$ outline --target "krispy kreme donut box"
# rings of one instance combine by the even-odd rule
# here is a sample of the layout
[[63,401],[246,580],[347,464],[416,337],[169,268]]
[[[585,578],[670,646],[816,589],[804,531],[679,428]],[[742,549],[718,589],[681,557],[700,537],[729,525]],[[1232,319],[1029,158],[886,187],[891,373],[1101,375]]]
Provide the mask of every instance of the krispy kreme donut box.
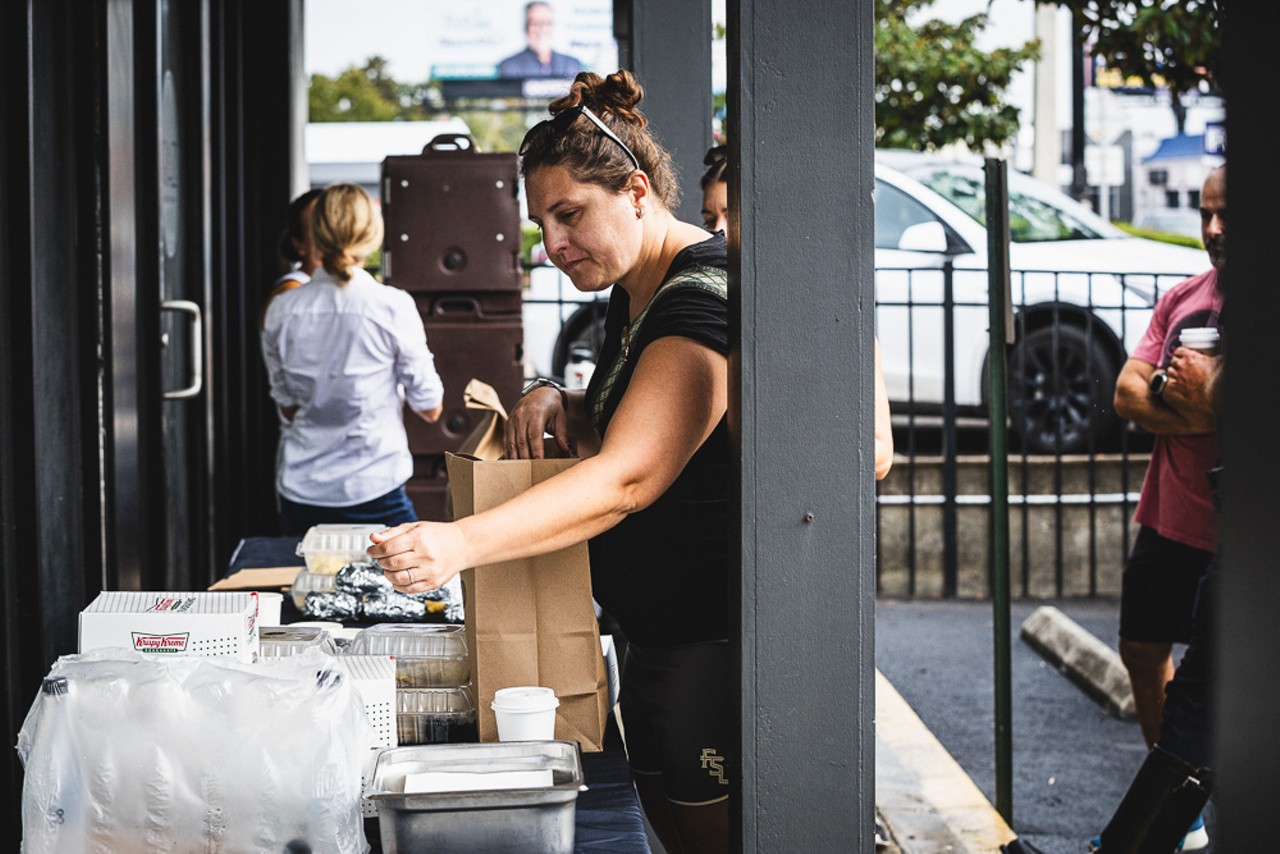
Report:
[[103,591],[79,614],[79,652],[106,647],[125,647],[147,655],[189,655],[231,658],[250,663],[259,659],[259,638],[257,628],[257,594],[250,592],[157,592]]

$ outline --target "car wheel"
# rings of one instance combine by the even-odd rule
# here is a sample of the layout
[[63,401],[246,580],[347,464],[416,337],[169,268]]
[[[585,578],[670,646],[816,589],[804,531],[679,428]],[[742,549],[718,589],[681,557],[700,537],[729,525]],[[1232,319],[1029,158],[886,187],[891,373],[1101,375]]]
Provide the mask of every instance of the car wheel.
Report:
[[1102,450],[1116,432],[1118,419],[1112,407],[1117,369],[1115,361],[1099,331],[1091,334],[1076,326],[1057,324],[1034,329],[1022,336],[1011,352],[1009,366],[1009,408],[1012,430],[1021,441],[1022,449],[1015,443],[1012,449],[1041,454],[1072,453]]
[[604,340],[605,316],[609,304],[605,301],[586,303],[571,315],[564,323],[554,345],[552,356],[552,370],[555,376],[564,377],[566,366],[568,362],[571,348],[580,343],[590,349],[593,360],[597,360]]

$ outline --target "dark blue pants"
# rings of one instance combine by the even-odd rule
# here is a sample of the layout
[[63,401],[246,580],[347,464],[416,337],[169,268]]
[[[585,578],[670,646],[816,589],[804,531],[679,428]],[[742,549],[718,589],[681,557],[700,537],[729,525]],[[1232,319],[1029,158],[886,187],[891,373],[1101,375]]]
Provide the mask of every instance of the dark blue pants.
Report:
[[345,523],[352,524],[381,524],[388,527],[419,520],[403,485],[382,496],[361,504],[343,507],[330,507],[302,504],[278,495],[282,534],[304,536],[310,527],[319,524]]
[[1168,683],[1162,714],[1161,732],[1157,744],[1195,767],[1212,766],[1212,747],[1210,743],[1210,727],[1212,718],[1211,675],[1214,639],[1213,598],[1218,572],[1214,561],[1199,582],[1194,608],[1192,635],[1188,646],[1176,669],[1173,679]]

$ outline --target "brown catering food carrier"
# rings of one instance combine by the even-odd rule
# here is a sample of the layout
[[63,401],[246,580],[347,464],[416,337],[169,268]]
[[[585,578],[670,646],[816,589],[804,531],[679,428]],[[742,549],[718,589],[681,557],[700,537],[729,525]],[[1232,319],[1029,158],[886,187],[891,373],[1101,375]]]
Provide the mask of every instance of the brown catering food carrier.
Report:
[[413,294],[445,389],[444,412],[436,423],[428,424],[408,411],[404,414],[410,449],[414,456],[414,473],[406,488],[420,519],[445,520],[447,482],[444,455],[457,449],[486,413],[465,408],[462,392],[472,377],[491,385],[509,406],[516,400],[523,382],[522,349],[523,342],[517,156],[513,153],[481,154],[470,136],[446,133],[431,140],[420,155],[386,157],[382,166],[382,210],[386,226],[383,251],[383,270],[386,282]]
[[523,331],[519,309],[520,294],[516,292],[516,313],[489,310],[506,308],[495,297],[487,299],[480,295],[455,294],[417,299],[428,341],[445,388],[444,412],[434,425],[406,412],[406,425],[410,448],[415,455],[441,455],[455,451],[486,415],[484,411],[465,408],[462,391],[472,378],[478,378],[493,387],[508,407],[519,397],[523,379],[521,359]]
[[520,254],[521,244],[517,179],[517,156],[513,153],[478,153],[473,138],[462,134],[440,134],[425,146],[421,155],[385,157],[382,166],[381,201],[385,227],[382,267],[388,281],[407,291],[470,292],[519,291],[521,284]]

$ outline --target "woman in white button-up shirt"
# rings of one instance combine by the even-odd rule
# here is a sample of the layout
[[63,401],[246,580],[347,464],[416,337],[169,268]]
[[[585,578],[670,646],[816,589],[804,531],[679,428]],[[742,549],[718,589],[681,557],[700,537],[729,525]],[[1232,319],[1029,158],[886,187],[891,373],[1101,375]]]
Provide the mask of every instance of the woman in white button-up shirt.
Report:
[[308,282],[275,298],[268,309],[261,340],[273,398],[285,420],[277,460],[277,480],[282,528],[285,534],[302,534],[315,523],[348,522],[392,525],[417,520],[403,487],[413,470],[402,414],[404,403],[430,423],[442,412],[443,389],[415,302],[408,293],[378,282],[363,269],[364,260],[382,243],[383,227],[380,214],[367,193],[356,184],[337,184],[327,187],[316,203],[311,223],[313,239],[324,261]]

